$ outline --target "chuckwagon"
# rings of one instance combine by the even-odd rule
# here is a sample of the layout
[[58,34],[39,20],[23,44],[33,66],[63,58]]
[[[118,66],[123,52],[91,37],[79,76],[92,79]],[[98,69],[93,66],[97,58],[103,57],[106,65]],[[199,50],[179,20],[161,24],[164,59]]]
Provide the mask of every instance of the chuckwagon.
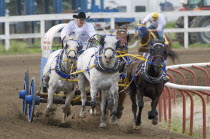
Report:
[[[41,103],[48,103],[48,98],[49,94],[45,92],[45,87],[46,87],[43,83],[44,67],[45,67],[50,56],[54,50],[52,49],[54,38],[58,33],[65,25],[65,24],[54,25],[51,29],[48,30],[43,39],[41,47],[42,51],[42,54],[40,68],[40,88],[36,93],[35,90],[35,78],[32,78],[30,84],[29,81],[29,75],[28,70],[26,73],[25,71],[24,80],[24,89],[20,91],[19,92],[19,96],[23,101],[22,112],[24,116],[28,114],[28,121],[32,123],[33,120],[35,105],[39,105]],[[53,104],[65,104],[66,96],[65,92],[60,94],[55,93],[53,99]],[[76,93],[71,101],[71,105],[80,105],[82,104],[80,92],[77,88]],[[126,41],[123,39],[114,33],[114,35],[106,32],[105,38],[106,37],[110,37],[114,39],[116,39],[116,41]],[[106,105],[111,105],[106,108],[111,108],[113,104],[113,97],[108,96]],[[91,95],[87,94],[87,100],[84,105],[92,105],[91,100]],[[117,52],[113,53],[114,54],[118,53],[119,54],[115,57],[118,59],[118,57],[122,57],[120,53],[122,52],[116,49],[119,46],[115,46],[115,50],[113,49],[109,49]],[[99,96],[96,97],[97,103],[100,102],[101,96],[99,92]],[[124,83],[120,84],[117,85],[121,86],[127,86],[124,81]],[[73,82],[77,82],[77,79],[68,79]],[[108,75],[108,73],[112,72],[112,69],[109,69],[109,72],[106,71]],[[126,60],[122,61],[122,59],[121,62],[117,62],[117,63],[121,63],[126,62]],[[95,66],[90,65],[88,70],[90,70],[90,68]],[[122,88],[118,91],[123,92]],[[119,44],[121,43],[114,43],[114,45]],[[119,71],[113,70],[113,72],[117,72]],[[124,53],[123,52],[123,56],[127,55]],[[102,47],[104,50],[108,50]],[[114,64],[118,66],[120,65],[116,64]]]
[[[31,122],[32,122],[34,114],[35,105],[39,105],[41,103],[47,103],[47,97],[48,95],[44,90],[45,87],[43,83],[43,79],[42,78],[44,73],[43,72],[45,66],[50,55],[54,50],[52,49],[53,41],[53,40],[58,32],[66,25],[64,24],[58,24],[49,29],[45,35],[43,39],[41,47],[42,51],[42,54],[40,68],[40,88],[36,93],[35,90],[35,78],[32,78],[30,83],[29,78],[29,71],[25,72],[24,77],[24,85],[23,90],[19,91],[19,98],[21,98],[23,100],[22,113],[24,116],[28,114],[28,121]],[[54,96],[53,103],[56,104],[64,104],[66,95],[64,94],[54,94],[55,98]],[[80,97],[80,95],[76,96],[78,97],[74,97],[74,98],[71,102],[72,105],[77,105],[81,104]]]

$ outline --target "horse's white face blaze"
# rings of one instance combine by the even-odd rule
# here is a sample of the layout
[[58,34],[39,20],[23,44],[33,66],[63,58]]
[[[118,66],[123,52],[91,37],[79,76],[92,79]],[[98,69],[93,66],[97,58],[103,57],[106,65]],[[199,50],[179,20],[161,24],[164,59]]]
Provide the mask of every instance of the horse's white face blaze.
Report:
[[156,71],[156,72],[160,72],[162,67],[162,63],[164,60],[164,58],[166,54],[166,50],[165,46],[157,45],[153,46],[152,45],[153,49],[151,55],[152,56],[154,57],[153,61],[154,59],[154,67]]
[[105,40],[104,41],[104,47],[105,53],[104,51],[105,61],[109,63],[114,54],[114,52],[116,49],[116,45],[117,41],[118,41],[116,36],[106,36]]
[[70,41],[67,41],[66,45],[67,49],[66,47],[67,56],[69,60],[70,63],[74,63],[76,61],[78,46],[79,48],[77,41],[72,40],[68,40]]

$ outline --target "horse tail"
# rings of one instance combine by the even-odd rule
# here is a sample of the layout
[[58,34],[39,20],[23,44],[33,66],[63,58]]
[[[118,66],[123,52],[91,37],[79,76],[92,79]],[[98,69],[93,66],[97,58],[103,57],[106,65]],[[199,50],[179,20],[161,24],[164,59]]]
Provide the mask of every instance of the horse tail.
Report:
[[168,42],[168,55],[170,59],[171,59],[174,64],[176,59],[177,60],[180,62],[178,55],[175,51],[172,50],[172,42],[169,38],[167,34],[165,34],[165,37]]

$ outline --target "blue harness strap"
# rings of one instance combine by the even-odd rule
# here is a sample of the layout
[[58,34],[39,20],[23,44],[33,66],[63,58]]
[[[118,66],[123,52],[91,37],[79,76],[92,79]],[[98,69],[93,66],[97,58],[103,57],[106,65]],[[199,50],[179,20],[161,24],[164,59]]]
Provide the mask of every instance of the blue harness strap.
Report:
[[75,78],[75,75],[73,74],[67,74],[62,71],[60,67],[60,62],[63,62],[61,60],[61,56],[63,55],[61,55],[64,51],[64,49],[62,49],[62,51],[55,57],[57,57],[56,62],[55,70],[57,74],[61,76],[62,78],[67,79],[71,79]]

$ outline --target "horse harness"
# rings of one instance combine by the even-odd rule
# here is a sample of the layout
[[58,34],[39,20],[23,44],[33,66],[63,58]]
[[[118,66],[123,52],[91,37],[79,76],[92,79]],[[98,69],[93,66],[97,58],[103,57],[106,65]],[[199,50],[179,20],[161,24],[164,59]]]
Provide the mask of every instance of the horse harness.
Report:
[[[137,77],[139,73],[142,78],[143,79],[148,82],[153,83],[159,83],[165,80],[163,79],[166,78],[166,57],[162,57],[163,61],[162,68],[162,73],[157,77],[152,77],[149,75],[148,74],[146,70],[147,70],[148,64],[154,64],[153,61],[154,57],[158,57],[156,56],[151,56],[150,53],[143,53],[143,55],[146,60],[147,61],[140,61],[134,70],[133,78],[134,82],[136,85],[136,86],[138,85],[137,81]],[[160,43],[156,43],[152,45],[150,49],[153,49],[151,48],[155,46],[154,45],[158,44],[165,45]],[[164,45],[163,47],[165,47]]]

